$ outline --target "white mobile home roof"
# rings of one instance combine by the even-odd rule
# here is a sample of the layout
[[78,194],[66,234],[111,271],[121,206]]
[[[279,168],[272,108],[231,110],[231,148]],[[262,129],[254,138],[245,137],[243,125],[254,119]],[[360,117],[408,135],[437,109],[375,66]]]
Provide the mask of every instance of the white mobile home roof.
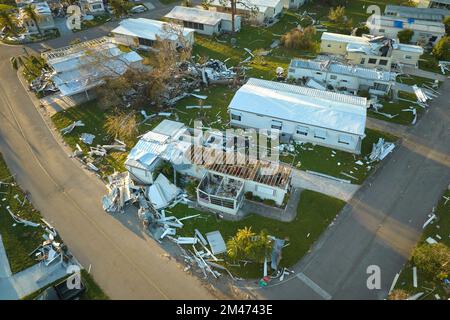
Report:
[[331,61],[321,61],[298,59],[293,59],[290,64],[290,68],[295,68],[308,69],[318,71],[329,72],[343,75],[347,75],[371,80],[394,81],[396,76],[396,74],[392,72],[384,71],[378,71],[374,69],[371,69],[357,66],[353,66]]
[[230,109],[242,111],[285,120],[297,122],[348,133],[359,135],[363,135],[365,127],[367,98],[340,94],[332,92],[269,81],[251,78],[246,84],[239,89],[233,98],[229,106]]
[[[385,27],[398,28],[399,30],[406,29],[410,29],[418,31],[429,32],[433,32],[445,34],[445,26],[442,22],[413,19],[401,17],[383,16],[377,15],[373,15],[367,19],[367,25],[371,25],[376,28]],[[401,23],[403,27],[397,27],[396,24]]]
[[[244,0],[236,3],[236,8],[240,10],[251,11],[251,9],[255,7],[259,9],[259,12],[264,12],[269,8],[274,8],[278,5],[281,0]],[[231,3],[230,1],[226,1],[225,6],[224,3],[219,0],[211,0],[211,5],[228,7],[229,8],[231,7]]]
[[197,8],[178,6],[176,6],[167,14],[164,16],[167,18],[179,20],[188,21],[199,23],[207,25],[215,25],[222,20],[227,20],[231,21],[232,19],[231,14],[213,11],[205,10]]
[[404,17],[411,17],[421,19],[432,19],[437,21],[442,20],[442,18],[450,15],[450,10],[437,8],[421,8],[404,6],[392,5],[387,5],[385,9],[385,14],[390,13],[394,13],[399,16]]
[[[136,19],[132,18],[121,21],[119,26],[111,31],[112,33],[131,36],[150,40],[155,40],[158,38],[172,40],[177,40],[178,36],[176,33],[172,32],[171,28],[180,28],[179,26],[156,20],[141,18]],[[185,37],[194,32],[194,30],[189,28],[181,28],[182,32]]]

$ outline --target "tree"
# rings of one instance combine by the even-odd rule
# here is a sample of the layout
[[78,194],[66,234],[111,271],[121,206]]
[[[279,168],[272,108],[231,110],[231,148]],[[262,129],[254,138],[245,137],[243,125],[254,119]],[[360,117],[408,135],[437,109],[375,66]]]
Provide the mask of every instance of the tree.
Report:
[[29,4],[23,8],[23,16],[28,18],[33,21],[36,26],[37,30],[40,35],[42,35],[42,32],[38,23],[42,21],[42,17],[38,12],[36,9],[35,5],[31,4]]
[[0,11],[0,29],[4,28],[10,31],[13,35],[17,36],[18,23],[17,19],[14,14],[12,14],[10,10],[4,9]]
[[271,251],[272,247],[272,242],[269,237],[266,231],[261,231],[258,235],[250,229],[252,227],[244,227],[243,229],[239,229],[236,233],[236,235],[229,239],[227,243],[227,253],[230,258],[234,260],[241,260],[248,259],[260,263],[264,262],[265,258],[268,256]]
[[450,250],[445,244],[439,243],[433,244],[429,244],[425,243],[415,248],[412,254],[412,260],[416,267],[427,276],[440,281],[444,278],[448,277],[450,273]]
[[410,43],[411,40],[414,34],[414,31],[410,29],[406,29],[399,31],[397,35],[399,39],[400,43],[404,43],[406,44]]
[[126,2],[122,0],[111,0],[110,3],[111,8],[113,9],[113,13],[116,18],[119,18],[123,16],[128,14],[128,6]]
[[446,36],[442,38],[435,44],[435,45],[432,52],[435,57],[440,60],[449,61],[450,59],[450,36]]
[[450,36],[450,16],[447,16],[444,20],[443,22],[445,26],[446,34],[448,36]]
[[346,20],[345,9],[346,8],[342,6],[338,6],[334,8],[330,8],[328,16],[329,20],[336,23],[344,23]]
[[293,29],[281,37],[281,43],[284,47],[292,49],[310,50],[315,48],[316,44],[314,37],[316,33],[316,30],[314,26],[309,26],[303,29],[297,28]]

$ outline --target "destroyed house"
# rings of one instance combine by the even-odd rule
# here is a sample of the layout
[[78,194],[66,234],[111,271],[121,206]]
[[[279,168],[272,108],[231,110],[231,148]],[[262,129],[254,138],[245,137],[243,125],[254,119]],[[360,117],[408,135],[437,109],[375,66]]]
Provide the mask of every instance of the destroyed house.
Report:
[[236,93],[228,107],[231,119],[230,124],[238,127],[271,130],[277,130],[281,135],[281,140],[292,140],[308,142],[357,154],[361,153],[361,145],[365,129],[367,106],[367,99],[360,97],[342,94],[282,83],[250,78]]
[[289,65],[288,74],[288,78],[297,79],[302,79],[306,80],[311,79],[320,84],[325,89],[329,89],[335,91],[340,91],[349,92],[356,95],[360,90],[367,90],[370,94],[379,95],[385,95],[389,92],[393,83],[395,84],[396,74],[388,71],[380,71],[342,63],[328,59],[323,61],[315,60],[293,59]]
[[398,36],[398,32],[408,29],[414,32],[410,41],[410,43],[417,44],[422,46],[433,45],[445,35],[445,27],[443,23],[439,21],[433,21],[421,20],[413,18],[396,17],[388,16],[382,16],[374,14],[368,18],[366,24],[370,31],[370,34],[377,36],[384,36],[395,40]]
[[41,55],[53,72],[51,79],[55,86],[59,89],[61,98],[70,105],[73,105],[93,99],[95,95],[92,89],[102,84],[106,77],[115,77],[124,74],[128,68],[137,68],[141,67],[142,58],[135,51],[125,52],[122,51],[106,37],[104,37],[45,52]]
[[[219,34],[223,32],[232,32],[232,16],[228,13],[219,12],[190,7],[176,6],[164,17],[173,22],[195,30],[198,33],[208,35]],[[237,15],[235,18],[235,31],[239,31],[241,27],[241,18]]]
[[243,154],[230,150],[221,152],[216,149],[208,148],[201,146],[192,146],[191,149],[186,151],[186,158],[191,158],[191,162],[197,166],[204,169],[204,173],[197,188],[197,200],[200,205],[212,210],[224,212],[230,214],[236,214],[242,206],[245,193],[249,193],[264,200],[271,200],[277,205],[282,205],[285,196],[289,190],[292,170],[289,166],[262,160],[250,159]]
[[[38,34],[39,30],[44,31],[54,29],[56,28],[51,10],[47,2],[33,2],[30,4],[35,10],[36,16],[35,20],[31,19],[28,15],[26,15],[22,7],[19,10],[19,20],[22,27],[30,34]],[[36,25],[37,22],[38,28]]]
[[444,20],[448,16],[450,16],[450,10],[445,9],[433,8],[422,8],[403,6],[391,5],[387,5],[385,8],[384,15],[389,16],[395,17],[410,18],[422,20],[435,21],[440,22]]
[[[243,1],[238,1],[236,4],[236,13],[244,19],[252,23],[257,24],[261,24],[277,17],[282,13],[283,8],[284,4],[284,0],[245,0]],[[215,10],[221,12],[231,12],[231,1],[212,0],[207,4],[210,6],[210,10]]]
[[401,69],[401,66],[418,67],[419,58],[425,52],[420,46],[397,43],[399,42],[382,36],[364,35],[361,37],[325,32],[321,35],[321,45],[320,49],[323,54],[342,56],[348,63],[362,66],[368,68],[375,68],[389,71],[392,69]]
[[141,18],[130,18],[121,21],[119,26],[111,31],[114,37],[114,41],[115,43],[127,46],[146,50],[152,48],[157,41],[166,40],[170,41],[174,47],[189,45],[193,45],[194,41],[194,29],[185,28],[178,25],[151,19]]
[[190,143],[183,143],[183,141],[178,141],[187,130],[186,126],[182,123],[169,120],[163,120],[157,127],[143,135],[130,152],[125,162],[125,167],[130,173],[133,179],[143,184],[153,184],[156,178],[153,173],[161,162],[165,160],[176,163],[177,152],[182,152],[183,148],[188,148]]

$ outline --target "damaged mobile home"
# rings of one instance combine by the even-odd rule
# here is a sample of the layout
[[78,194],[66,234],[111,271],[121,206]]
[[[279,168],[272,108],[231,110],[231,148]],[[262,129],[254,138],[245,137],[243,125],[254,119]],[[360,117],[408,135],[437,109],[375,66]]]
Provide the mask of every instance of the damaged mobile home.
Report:
[[357,154],[361,153],[361,145],[365,135],[366,116],[368,103],[366,98],[348,95],[282,83],[252,78],[236,92],[228,107],[231,120],[231,125],[239,127],[246,127],[258,129],[272,129],[279,130],[282,142],[291,140],[309,142],[320,145]]
[[186,28],[194,29],[198,33],[208,35],[221,34],[219,33],[226,32],[239,31],[241,27],[241,18],[237,14],[234,18],[234,30],[232,30],[232,17],[229,13],[207,10],[191,7],[176,6],[168,13],[164,17],[175,23],[182,25]]
[[[262,24],[275,19],[281,14],[284,6],[284,0],[248,0],[246,1],[240,1],[236,3],[236,14],[242,17],[241,18],[254,24]],[[219,12],[231,12],[231,2],[229,1],[213,0],[207,3],[210,6],[210,10],[215,10]]]
[[[291,168],[277,163],[273,163],[265,160],[249,159],[232,148],[234,137],[225,138],[211,135],[205,138],[199,134],[192,136],[191,131],[181,123],[168,120],[164,120],[153,130],[145,134],[131,151],[124,165],[135,180],[142,184],[151,185],[157,182],[154,174],[161,162],[167,161],[171,164],[177,173],[200,180],[197,190],[197,200],[198,204],[211,210],[236,215],[243,204],[244,193],[249,192],[263,199],[273,200],[277,205],[281,205],[285,196],[290,189]],[[234,159],[231,163],[225,159]]]
[[378,36],[364,35],[361,37],[332,33],[324,32],[321,37],[321,45],[320,49],[323,54],[343,57],[348,63],[362,66],[368,68],[376,68],[389,71],[399,69],[404,66],[417,68],[420,56],[425,52],[422,47],[414,45],[402,44],[395,40],[390,39],[383,36]]
[[118,27],[112,30],[113,38],[114,43],[144,50],[150,50],[155,44],[155,42],[162,40],[168,40],[176,47],[187,45],[193,45],[194,41],[194,29],[185,28],[178,25],[151,19],[141,18],[130,18],[121,21]]
[[138,68],[142,67],[142,57],[134,51],[126,52],[122,51],[106,37],[96,39],[83,42],[73,45],[45,52],[40,54],[52,71],[50,79],[59,91],[61,97],[68,105],[75,105],[93,99],[95,95],[92,89],[104,83],[104,77],[115,77],[124,74],[128,68]]
[[438,21],[419,20],[414,18],[396,17],[381,15],[376,15],[374,14],[368,18],[366,24],[369,29],[371,34],[375,36],[384,36],[393,39],[397,38],[400,31],[405,30],[412,30],[413,34],[409,43],[417,44],[424,46],[432,46],[446,34],[445,30],[445,26],[442,22]]
[[396,74],[388,71],[380,71],[357,66],[344,64],[331,59],[323,60],[315,60],[293,59],[290,63],[288,71],[288,78],[298,80],[303,78],[308,86],[307,80],[312,79],[320,84],[325,88],[335,91],[342,91],[344,94],[348,92],[356,95],[360,90],[367,90],[369,94],[378,95],[385,95],[389,93],[396,79]]

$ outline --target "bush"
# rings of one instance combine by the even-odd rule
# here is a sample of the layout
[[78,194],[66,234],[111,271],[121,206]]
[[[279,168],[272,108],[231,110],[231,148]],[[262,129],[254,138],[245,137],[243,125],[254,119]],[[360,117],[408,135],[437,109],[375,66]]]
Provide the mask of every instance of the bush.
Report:
[[315,48],[316,44],[314,37],[316,33],[316,29],[312,26],[309,26],[303,29],[295,28],[290,31],[282,36],[281,40],[281,44],[286,48],[291,49],[295,49],[310,50]]
[[399,289],[395,289],[389,294],[388,299],[389,300],[405,300],[408,298],[408,294],[405,290]]
[[443,22],[445,26],[446,34],[449,35],[450,35],[450,16],[449,16],[445,18]]
[[246,199],[251,200],[252,200],[253,196],[253,193],[249,191],[247,193],[246,191],[244,195]]
[[441,38],[436,44],[433,49],[433,55],[439,60],[446,60],[444,61],[450,60],[450,36],[446,36],[442,38]]
[[446,277],[450,274],[450,249],[445,245],[441,243],[433,244],[428,244],[426,243],[415,248],[412,254],[412,260],[416,267],[426,275],[429,277],[439,281]]
[[366,34],[370,33],[370,32],[369,28],[365,25],[364,26],[358,27],[356,30],[355,35],[360,37],[361,36],[364,34]]
[[199,181],[194,179],[185,185],[185,190],[190,198],[196,198],[197,194],[197,187],[199,183]]
[[403,30],[398,32],[397,36],[398,36],[400,43],[404,43],[406,44],[410,43],[411,40],[414,34],[414,31],[410,29],[405,29]]
[[274,200],[270,199],[264,199],[263,202],[265,205],[274,206],[276,205],[276,202]]
[[342,6],[338,6],[334,8],[330,8],[328,16],[329,20],[336,23],[341,23],[345,22],[346,18],[345,13],[345,7]]

